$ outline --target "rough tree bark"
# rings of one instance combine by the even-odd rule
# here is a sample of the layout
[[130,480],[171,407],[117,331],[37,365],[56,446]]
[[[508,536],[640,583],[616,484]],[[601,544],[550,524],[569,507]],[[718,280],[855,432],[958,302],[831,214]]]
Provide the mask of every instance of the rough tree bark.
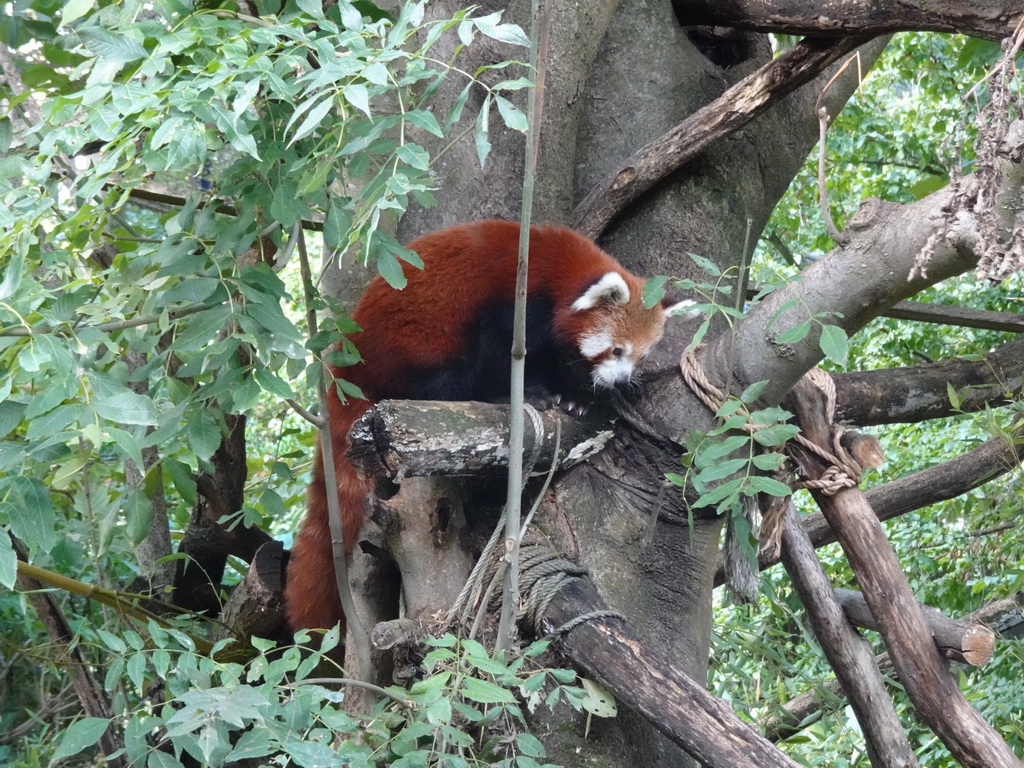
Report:
[[[830,680],[821,685],[791,700],[781,710],[764,719],[763,731],[767,739],[774,741],[784,738],[801,728],[801,723],[813,723],[813,716],[825,709],[834,709],[842,706],[844,692],[836,680]],[[961,622],[973,625],[978,623],[990,626],[999,633],[1010,634],[1024,625],[1024,615],[1021,610],[1024,605],[1024,592],[1019,591],[1008,597],[991,603],[964,617]],[[886,675],[893,675],[893,663],[888,652],[876,656],[877,667]]]
[[[897,560],[862,492],[856,488],[846,488],[831,495],[811,488],[812,494],[838,537],[849,562],[859,580],[866,601],[877,620],[898,674],[915,706],[918,717],[932,729],[961,764],[970,768],[1016,768],[1021,763],[998,734],[969,704],[942,661]],[[830,446],[830,431],[821,391],[811,384],[799,382],[788,399],[808,440],[820,446]],[[825,464],[819,457],[798,449],[796,454],[802,475],[814,481],[821,478]]]
[[[690,525],[679,494],[662,492],[663,473],[676,469],[685,435],[711,427],[711,415],[681,381],[675,364],[696,325],[676,322],[652,362],[655,369],[643,394],[620,414],[614,438],[598,456],[560,475],[542,506],[538,524],[551,543],[587,568],[604,602],[623,613],[644,643],[698,683],[706,679],[713,585],[721,520],[696,517]],[[551,0],[554,12],[534,219],[567,224],[580,201],[624,166],[638,149],[666,134],[772,59],[767,38],[751,33],[733,34],[723,46],[710,46],[686,24],[696,4],[606,0],[585,4]],[[683,255],[688,251],[704,255],[724,268],[736,266],[758,237],[773,208],[818,138],[815,106],[836,65],[670,173],[625,208],[616,211],[599,237],[601,244],[637,273],[702,277]],[[938,247],[926,278],[892,280],[891,274],[906,276],[950,198],[939,192],[910,207],[870,201],[849,224],[850,241],[806,273],[804,282],[767,300],[731,332],[711,341],[700,356],[707,370],[739,390],[756,381],[771,380],[763,401],[776,404],[820,357],[816,332],[797,345],[780,345],[774,337],[818,311],[852,334],[885,308],[935,282],[970,269],[977,260],[968,231]],[[466,219],[519,217],[523,138],[497,131],[487,166],[481,169],[471,141],[454,144],[435,165],[441,186],[437,208],[411,210],[398,225],[401,241]],[[598,756],[606,765],[683,765],[686,757],[639,716],[626,712],[582,739],[582,726],[559,729],[548,741],[550,759],[574,764]],[[455,538],[472,550],[495,522],[484,518],[476,489],[460,484],[433,495],[432,509],[449,494],[463,492],[457,506],[465,515],[444,518],[459,528],[444,533],[445,547]],[[823,95],[829,114],[837,114],[858,83],[851,67]],[[487,41],[469,52],[481,62],[505,59],[522,53]],[[439,593],[420,594],[409,608],[414,616],[436,608]],[[513,2],[505,17],[528,27],[528,9],[523,1]],[[868,68],[885,44],[877,41],[860,48],[861,68]],[[810,29],[818,8],[805,2],[800,9]],[[426,525],[419,544],[429,550],[436,534]],[[393,498],[378,518],[386,523],[399,507]],[[430,11],[445,15],[456,4],[440,1]],[[462,86],[453,82],[441,95],[453,100]],[[381,553],[372,547],[356,559],[377,560]],[[498,9],[499,3],[484,2],[484,11]],[[889,11],[889,29],[901,28]],[[784,308],[794,298],[799,310]],[[465,120],[476,114],[471,102]]]

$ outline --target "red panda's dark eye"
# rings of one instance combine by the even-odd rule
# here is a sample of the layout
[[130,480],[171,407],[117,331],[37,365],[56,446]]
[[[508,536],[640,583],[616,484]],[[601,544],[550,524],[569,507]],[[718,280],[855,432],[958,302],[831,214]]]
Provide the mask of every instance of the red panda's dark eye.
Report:
[[612,355],[617,358],[622,356],[624,353],[624,349],[620,347],[614,347],[612,350]]

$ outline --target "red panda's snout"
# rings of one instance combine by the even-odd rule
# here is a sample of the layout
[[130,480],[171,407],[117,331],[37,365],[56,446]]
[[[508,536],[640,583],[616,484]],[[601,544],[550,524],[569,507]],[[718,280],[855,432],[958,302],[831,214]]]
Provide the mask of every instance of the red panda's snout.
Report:
[[579,351],[591,364],[591,375],[594,386],[598,388],[610,388],[627,383],[632,380],[637,365],[646,355],[650,346],[639,348],[631,341],[616,341],[612,331],[608,329],[601,329],[582,337],[579,341]]
[[[581,315],[576,331],[576,344],[581,355],[588,361],[593,385],[599,389],[608,389],[627,384],[634,379],[636,368],[662,336],[666,316],[680,309],[682,305],[645,307],[640,298],[641,281],[627,273],[608,272],[590,286],[572,305],[573,312]],[[627,279],[638,284],[631,287]]]

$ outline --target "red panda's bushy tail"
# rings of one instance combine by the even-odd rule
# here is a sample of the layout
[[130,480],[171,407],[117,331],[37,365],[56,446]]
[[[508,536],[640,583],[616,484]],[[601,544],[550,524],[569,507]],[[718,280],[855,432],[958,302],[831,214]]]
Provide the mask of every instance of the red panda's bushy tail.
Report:
[[[307,510],[292,547],[285,592],[287,620],[292,630],[307,628],[329,628],[340,621],[344,633],[345,623],[337,588],[325,482],[321,452],[318,448],[307,500]],[[332,403],[331,428],[336,476],[346,557],[351,553],[361,529],[364,516],[364,500],[372,485],[361,476],[345,457],[349,447],[348,432],[354,422],[372,406],[369,401],[351,401],[346,404]]]

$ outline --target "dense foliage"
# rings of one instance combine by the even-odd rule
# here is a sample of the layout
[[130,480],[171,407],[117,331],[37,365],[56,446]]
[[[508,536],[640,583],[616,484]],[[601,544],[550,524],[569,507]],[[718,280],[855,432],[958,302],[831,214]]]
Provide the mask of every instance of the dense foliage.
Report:
[[[971,118],[987,95],[982,81],[1000,53],[994,44],[947,35],[897,35],[828,133],[828,187],[833,215],[840,221],[869,196],[909,203],[947,182],[950,161],[970,166],[977,128]],[[885,525],[917,599],[958,617],[1024,587],[1024,533],[1010,524],[1024,508],[1024,487],[1019,469],[961,497],[908,514]],[[825,658],[803,620],[800,602],[780,566],[763,574],[763,595],[755,607],[719,605],[712,662],[712,689],[753,719],[769,716],[775,708],[831,677]],[[998,435],[1011,441],[1008,431],[1024,417],[1024,402],[1014,406],[932,422],[875,428],[886,450],[886,464],[866,477],[865,488],[895,479],[959,455]],[[847,369],[877,369],[987,353],[1009,339],[1008,334],[879,318],[850,341]],[[816,259],[833,246],[823,227],[817,195],[818,158],[815,154],[796,178],[768,228],[780,237],[763,239],[753,268],[758,281],[768,282],[793,275],[797,264]],[[980,669],[959,668],[961,688],[1018,753],[1024,748],[1024,698],[1017,683],[1024,672],[1024,646],[1020,640],[1001,639],[994,662]],[[789,753],[804,765],[869,766],[853,711],[837,700],[836,706],[783,743]],[[1018,311],[1024,283],[1019,275],[998,287],[970,276],[947,282],[917,296],[915,300],[1003,311]],[[934,736],[921,727],[911,735],[921,764],[934,768],[957,765]],[[837,545],[818,550],[835,586],[857,587]],[[904,722],[914,722],[907,699],[895,691]],[[809,497],[796,496],[807,512],[814,509]],[[876,651],[884,650],[875,636]]]
[[[356,252],[396,286],[417,259],[387,234],[385,222],[414,200],[431,204],[434,161],[416,137],[449,135],[466,105],[479,109],[470,138],[485,161],[492,110],[513,130],[523,130],[526,119],[507,97],[529,81],[501,78],[507,61],[473,73],[460,70],[457,54],[479,34],[519,45],[529,41],[496,15],[427,20],[424,2],[404,4],[394,17],[366,2],[255,4],[255,16],[191,0],[120,2],[18,0],[0,28],[0,40],[27,58],[21,91],[0,94],[12,111],[0,123],[0,505],[0,761],[31,767],[90,748],[110,722],[105,718],[78,720],[61,658],[15,585],[15,552],[6,530],[25,543],[32,563],[103,588],[129,583],[139,568],[134,547],[150,532],[155,498],[165,502],[170,529],[180,536],[197,497],[196,478],[208,469],[233,414],[249,414],[247,494],[234,522],[281,532],[301,507],[313,433],[287,402],[309,403],[316,354],[348,324],[341,313],[333,326],[308,340],[294,251],[301,228],[319,231],[325,261]],[[541,665],[537,646],[518,658],[494,660],[479,644],[443,637],[423,663],[429,675],[358,723],[335,707],[337,695],[309,679],[319,658],[257,644],[257,655],[243,662],[199,651],[202,628],[133,622],[89,599],[59,596],[75,640],[113,700],[129,760],[159,768],[175,767],[183,750],[204,765],[284,751],[295,764],[538,764],[544,749],[525,729],[529,711],[560,699],[588,708],[588,696],[568,673]],[[848,213],[868,194],[906,201],[943,184],[949,161],[970,162],[970,124],[954,147],[942,143],[962,123],[966,95],[997,55],[989,44],[937,37],[899,36],[829,136],[831,205]],[[919,597],[956,615],[1024,585],[1019,530],[974,537],[971,532],[1013,519],[1024,502],[1019,480],[1012,477],[962,498],[906,517],[889,528]],[[823,679],[827,672],[784,576],[770,573],[757,609],[721,607],[713,663],[713,689],[753,719]],[[880,321],[830,357],[853,367],[879,367],[987,350],[996,336]],[[1021,417],[993,413],[884,431],[890,462],[876,480],[895,477],[962,451]],[[984,713],[1020,748],[1024,652],[1007,642],[995,663],[961,678]],[[778,210],[771,229],[801,261],[828,250],[813,192],[813,161]],[[865,765],[853,720],[840,710],[803,730],[786,748],[805,765]],[[943,300],[1001,309],[1015,292],[965,281],[941,289]],[[922,763],[935,768],[948,759],[933,737],[915,731]],[[430,99],[454,82],[462,94],[450,114],[435,115]],[[766,247],[757,267],[764,281],[790,272]],[[851,577],[829,549],[836,584]],[[364,740],[334,740],[359,726]],[[698,469],[714,468],[713,452]]]

